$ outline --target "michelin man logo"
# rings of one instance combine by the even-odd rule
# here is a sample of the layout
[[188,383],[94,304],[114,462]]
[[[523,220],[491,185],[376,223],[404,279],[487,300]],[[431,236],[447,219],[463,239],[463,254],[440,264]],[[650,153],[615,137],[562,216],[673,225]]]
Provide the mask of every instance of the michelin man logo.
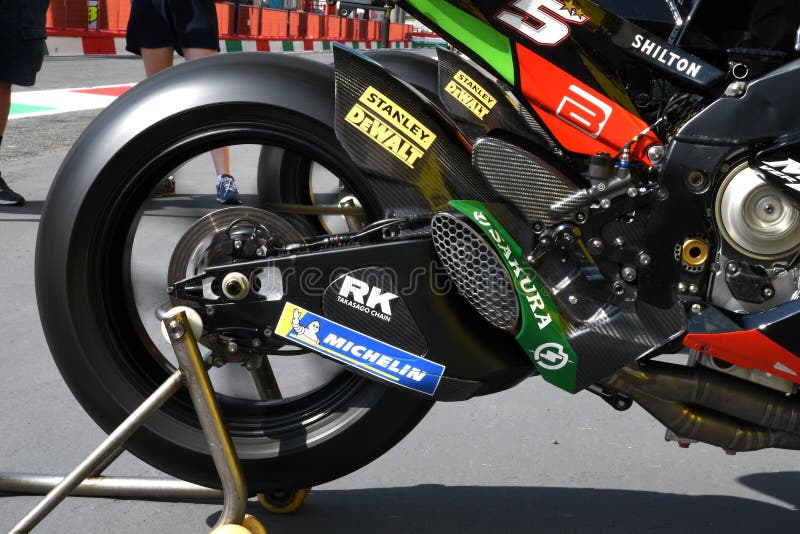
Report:
[[293,312],[292,327],[299,337],[301,336],[315,344],[319,344],[319,340],[318,333],[320,329],[320,323],[317,321],[313,321],[304,326],[300,324],[300,311],[296,308]]
[[550,342],[541,345],[535,349],[534,358],[538,364],[545,369],[552,370],[556,370],[565,366],[569,362],[569,357],[562,346],[558,343]]

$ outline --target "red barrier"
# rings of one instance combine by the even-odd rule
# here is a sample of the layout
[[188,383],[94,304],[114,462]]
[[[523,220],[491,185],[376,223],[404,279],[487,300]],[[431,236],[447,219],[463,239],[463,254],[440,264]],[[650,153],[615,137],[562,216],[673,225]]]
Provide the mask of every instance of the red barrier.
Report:
[[263,9],[261,27],[259,34],[262,37],[267,37],[273,39],[280,39],[286,36],[289,18],[289,12],[281,10]]
[[108,29],[115,31],[126,31],[128,22],[130,15],[130,2],[110,0],[105,1],[101,0],[100,9],[101,19],[103,11],[107,12],[108,22]]
[[310,39],[318,39],[327,37],[325,30],[325,17],[319,14],[307,13],[307,25],[305,34],[305,38]]
[[356,21],[350,18],[343,18],[343,40],[348,41],[355,40],[356,32]]
[[368,40],[369,26],[369,21],[361,19],[355,21],[355,32],[353,38],[354,41],[363,41]]
[[[337,41],[381,41],[381,22],[286,10],[240,6],[237,14],[235,3],[217,1],[216,8],[220,33],[223,38],[266,38],[270,40],[317,40],[321,39]],[[86,0],[51,0],[46,20],[47,29],[54,35],[75,34],[79,33],[89,37],[96,31],[89,30],[89,14]],[[99,0],[97,19],[97,31],[107,35],[96,35],[97,39],[107,38],[109,34],[124,35],[130,15],[130,0]],[[391,24],[389,37],[391,42],[411,40],[411,25]],[[106,53],[109,48],[106,40],[90,45],[92,53]],[[325,12],[329,13],[335,7],[325,4]],[[233,32],[235,22],[237,32]]]
[[219,32],[222,35],[229,35],[233,34],[234,8],[233,4],[216,3],[216,9],[218,22]]
[[259,7],[239,6],[238,23],[236,30],[236,35],[255,37],[259,35]]
[[328,16],[324,18],[324,35],[327,39],[338,40],[342,39],[341,32],[341,18],[334,16]]
[[88,8],[86,0],[52,0],[48,13],[47,22],[48,28],[59,29],[77,29],[84,30],[88,28]]
[[296,11],[289,11],[289,21],[286,36],[290,39],[297,39],[301,37],[300,26],[301,19],[301,15],[306,15]]

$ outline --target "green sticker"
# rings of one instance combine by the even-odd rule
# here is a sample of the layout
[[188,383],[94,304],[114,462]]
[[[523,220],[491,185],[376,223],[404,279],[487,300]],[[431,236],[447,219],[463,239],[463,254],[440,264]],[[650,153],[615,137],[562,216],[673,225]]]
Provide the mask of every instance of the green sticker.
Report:
[[476,201],[454,200],[448,204],[474,222],[488,238],[502,260],[511,277],[520,301],[521,317],[521,326],[516,338],[519,345],[523,348],[545,380],[569,392],[574,392],[578,362],[577,357],[566,336],[558,309],[549,295],[546,287],[524,260],[524,253],[522,249],[482,203]]

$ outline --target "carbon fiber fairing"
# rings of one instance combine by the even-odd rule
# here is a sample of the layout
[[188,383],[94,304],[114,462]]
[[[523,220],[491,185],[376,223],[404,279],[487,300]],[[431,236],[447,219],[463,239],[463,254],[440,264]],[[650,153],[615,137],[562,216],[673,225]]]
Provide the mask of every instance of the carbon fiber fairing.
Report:
[[[537,222],[549,225],[574,218],[581,205],[568,203],[561,206],[563,200],[572,196],[580,190],[561,172],[534,154],[504,140],[489,136],[480,139],[476,142],[473,153],[473,165],[486,179],[499,196],[513,204],[530,223]],[[559,203],[558,211],[552,208]]]
[[398,275],[396,271],[381,267],[367,267],[351,271],[339,277],[326,289],[323,299],[323,308],[326,316],[339,323],[357,331],[398,347],[415,355],[425,355],[428,351],[428,344],[412,316],[403,298],[406,293],[418,289],[412,286],[405,285],[401,288],[398,284]]
[[404,189],[410,197],[399,201],[420,203],[433,212],[446,209],[448,201],[455,198],[491,199],[491,190],[472,168],[470,160],[470,144],[454,124],[416,90],[391,74],[369,58],[350,49],[336,45],[334,52],[336,71],[336,115],[335,126],[338,138],[356,165],[373,179],[379,195],[383,184],[402,184],[413,187],[411,191]]
[[439,61],[439,97],[448,114],[473,141],[477,138],[494,129],[500,129],[523,135],[530,135],[530,130],[520,115],[517,107],[497,84],[486,76],[474,66],[455,53],[439,48],[437,52]]

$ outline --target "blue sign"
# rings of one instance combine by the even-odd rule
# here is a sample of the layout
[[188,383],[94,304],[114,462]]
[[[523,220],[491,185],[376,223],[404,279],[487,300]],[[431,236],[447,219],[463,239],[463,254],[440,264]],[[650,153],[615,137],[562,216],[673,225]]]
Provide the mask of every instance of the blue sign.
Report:
[[275,332],[282,337],[316,352],[391,383],[430,395],[434,394],[442,377],[445,367],[439,364],[410,353],[334,322],[287,302],[284,307]]

